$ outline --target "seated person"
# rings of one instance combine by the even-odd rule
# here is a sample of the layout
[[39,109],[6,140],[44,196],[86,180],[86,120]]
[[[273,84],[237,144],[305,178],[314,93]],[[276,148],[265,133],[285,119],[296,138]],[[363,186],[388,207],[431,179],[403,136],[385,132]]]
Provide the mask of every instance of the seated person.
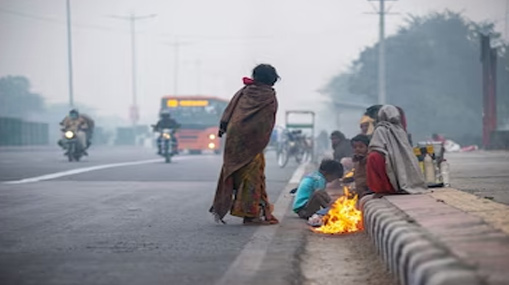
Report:
[[368,135],[360,134],[351,139],[352,146],[354,151],[354,155],[353,159],[355,172],[354,172],[355,192],[360,199],[365,195],[369,193],[369,190],[367,184],[366,172],[366,168],[368,152],[368,147],[370,141]]
[[380,110],[378,114],[378,123],[372,136],[370,142],[366,166],[367,184],[370,190],[378,194],[411,193],[422,193],[426,191],[427,187],[421,170],[408,138],[406,130],[406,120],[404,113],[401,109],[391,105],[385,105]]
[[316,171],[304,177],[301,181],[297,190],[293,205],[293,211],[298,214],[300,218],[307,219],[321,209],[330,206],[331,198],[325,190],[326,184],[342,177],[343,173],[343,168],[340,162],[335,160],[326,159],[321,162],[318,172]]

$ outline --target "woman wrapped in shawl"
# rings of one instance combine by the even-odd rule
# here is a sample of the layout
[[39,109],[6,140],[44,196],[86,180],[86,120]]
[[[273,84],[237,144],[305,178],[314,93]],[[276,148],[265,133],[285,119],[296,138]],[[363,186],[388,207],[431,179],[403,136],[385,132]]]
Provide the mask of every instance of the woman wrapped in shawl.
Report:
[[370,190],[376,193],[382,193],[386,194],[395,193],[423,193],[427,187],[424,181],[423,175],[419,167],[408,138],[406,130],[406,119],[402,109],[391,105],[385,105],[379,110],[377,118],[377,124],[370,142],[367,164],[367,183]]
[[262,64],[254,68],[252,78],[244,78],[245,86],[238,91],[228,105],[222,117],[220,124],[219,136],[227,134],[226,139],[223,165],[219,179],[213,204],[209,211],[215,216],[216,220],[224,223],[223,218],[230,211],[231,215],[243,218],[245,224],[277,224],[278,220],[272,215],[273,206],[269,202],[266,189],[264,169],[265,165],[264,150],[268,144],[275,122],[278,104],[275,91],[272,87],[279,78],[275,68],[270,65]]

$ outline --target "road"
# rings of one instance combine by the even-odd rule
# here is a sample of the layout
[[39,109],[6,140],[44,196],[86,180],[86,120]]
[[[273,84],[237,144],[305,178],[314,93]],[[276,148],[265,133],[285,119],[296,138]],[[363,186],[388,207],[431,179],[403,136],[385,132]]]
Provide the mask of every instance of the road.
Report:
[[[253,243],[267,243],[266,252],[260,262],[255,284],[270,284],[278,280],[279,284],[334,284],[340,280],[343,284],[393,284],[365,234],[328,239],[309,232],[305,224],[286,208],[281,211],[282,224],[260,232],[261,227],[243,227],[239,218],[227,217],[227,225],[217,225],[208,212],[221,164],[221,157],[213,155],[177,157],[173,164],[166,164],[150,149],[126,147],[92,149],[89,157],[78,163],[69,163],[57,147],[27,149],[0,149],[0,277],[0,284],[213,284],[252,266],[250,252],[258,252]],[[446,155],[451,165],[452,186],[482,196],[492,197],[495,201],[509,203],[506,187],[509,183],[509,153],[476,152]],[[273,154],[267,156],[267,175],[269,196],[275,203],[297,167],[294,163],[283,169],[277,168]],[[272,229],[274,233],[269,242],[265,240]],[[239,262],[239,258],[246,256],[247,261]]]
[[[220,278],[254,233],[257,227],[243,227],[240,219],[227,218],[228,225],[217,225],[207,211],[212,200],[221,163],[221,157],[213,155],[177,157],[173,164],[166,164],[161,161],[137,165],[116,167],[77,174],[39,182],[16,184],[5,184],[5,182],[72,169],[122,162],[150,160],[156,158],[153,150],[128,148],[92,149],[89,157],[78,163],[68,163],[58,149],[51,148],[38,151],[0,151],[0,177],[4,182],[0,184],[0,284],[211,284]],[[276,199],[292,175],[296,164],[281,170],[271,162],[269,154],[267,172],[269,198]]]
[[509,205],[509,193],[508,189],[509,181],[509,152],[505,151],[495,151],[491,152],[479,151],[478,152],[462,153],[446,153],[445,157],[450,162],[451,176],[451,186],[458,189],[475,195],[493,200],[497,202]]

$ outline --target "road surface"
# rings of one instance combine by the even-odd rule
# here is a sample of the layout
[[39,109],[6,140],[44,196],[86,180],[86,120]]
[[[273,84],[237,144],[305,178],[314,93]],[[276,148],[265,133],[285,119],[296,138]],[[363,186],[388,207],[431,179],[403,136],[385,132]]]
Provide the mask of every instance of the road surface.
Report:
[[[92,149],[89,157],[78,163],[69,163],[58,148],[27,148],[0,149],[0,267],[0,284],[215,284],[229,274],[254,241],[266,238],[259,234],[259,227],[243,227],[239,218],[227,217],[228,225],[217,225],[207,211],[212,200],[222,158],[214,155],[176,157],[174,163],[166,164],[150,149],[126,147]],[[302,221],[286,209],[285,218],[270,241],[258,274],[256,284],[269,284],[275,280],[283,284],[332,284],[340,279],[345,284],[393,284],[364,234],[330,239],[311,234]],[[490,196],[496,201],[509,203],[507,191],[509,162],[508,153],[479,153],[448,154],[453,186],[480,196]],[[269,196],[273,202],[279,197],[297,167],[294,163],[283,169],[276,167],[274,154],[267,155],[267,175]],[[329,281],[320,278],[329,275]],[[318,272],[311,268],[322,268]]]
[[[213,197],[221,163],[221,156],[209,155],[176,157],[173,164],[166,164],[155,156],[153,150],[139,148],[102,148],[90,150],[90,157],[78,163],[69,163],[58,149],[49,148],[37,151],[0,151],[0,209],[0,284],[210,284],[219,279],[253,234],[257,227],[243,227],[240,219],[227,218],[228,225],[217,225],[208,211]],[[11,184],[5,182],[101,165],[137,161],[147,161],[157,158],[157,162],[95,170],[38,182]],[[267,172],[269,197],[275,200],[290,178],[296,166],[292,165],[284,169],[277,168],[268,156]]]

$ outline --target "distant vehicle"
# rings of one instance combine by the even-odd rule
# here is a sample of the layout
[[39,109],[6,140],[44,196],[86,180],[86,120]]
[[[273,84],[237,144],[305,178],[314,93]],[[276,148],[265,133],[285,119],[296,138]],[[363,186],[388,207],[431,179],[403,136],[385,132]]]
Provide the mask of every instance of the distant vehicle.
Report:
[[172,136],[176,135],[175,134],[175,131],[171,129],[162,129],[161,132],[161,138],[162,136],[161,145],[162,143],[161,150],[161,154],[165,159],[165,163],[170,163],[173,156],[175,154],[173,150],[173,143]]
[[222,145],[221,140],[217,137],[219,126],[219,122],[224,110],[228,104],[229,100],[208,96],[163,96],[161,103],[161,111],[168,110],[172,116],[181,126],[176,134],[178,141],[178,152],[187,151],[192,154],[199,154],[205,151],[211,151],[217,154],[221,153]]
[[76,132],[76,131],[68,129],[64,131],[64,138],[63,142],[64,148],[66,151],[65,155],[68,157],[68,161],[70,162],[75,161],[79,161],[83,155],[84,146],[82,146],[77,137]]
[[301,130],[295,130],[289,131],[285,130],[284,139],[279,144],[277,150],[277,157],[278,165],[282,168],[286,166],[290,158],[290,157],[294,157],[297,163],[301,163],[310,159],[311,155],[311,150],[309,144],[305,135],[303,135]]

